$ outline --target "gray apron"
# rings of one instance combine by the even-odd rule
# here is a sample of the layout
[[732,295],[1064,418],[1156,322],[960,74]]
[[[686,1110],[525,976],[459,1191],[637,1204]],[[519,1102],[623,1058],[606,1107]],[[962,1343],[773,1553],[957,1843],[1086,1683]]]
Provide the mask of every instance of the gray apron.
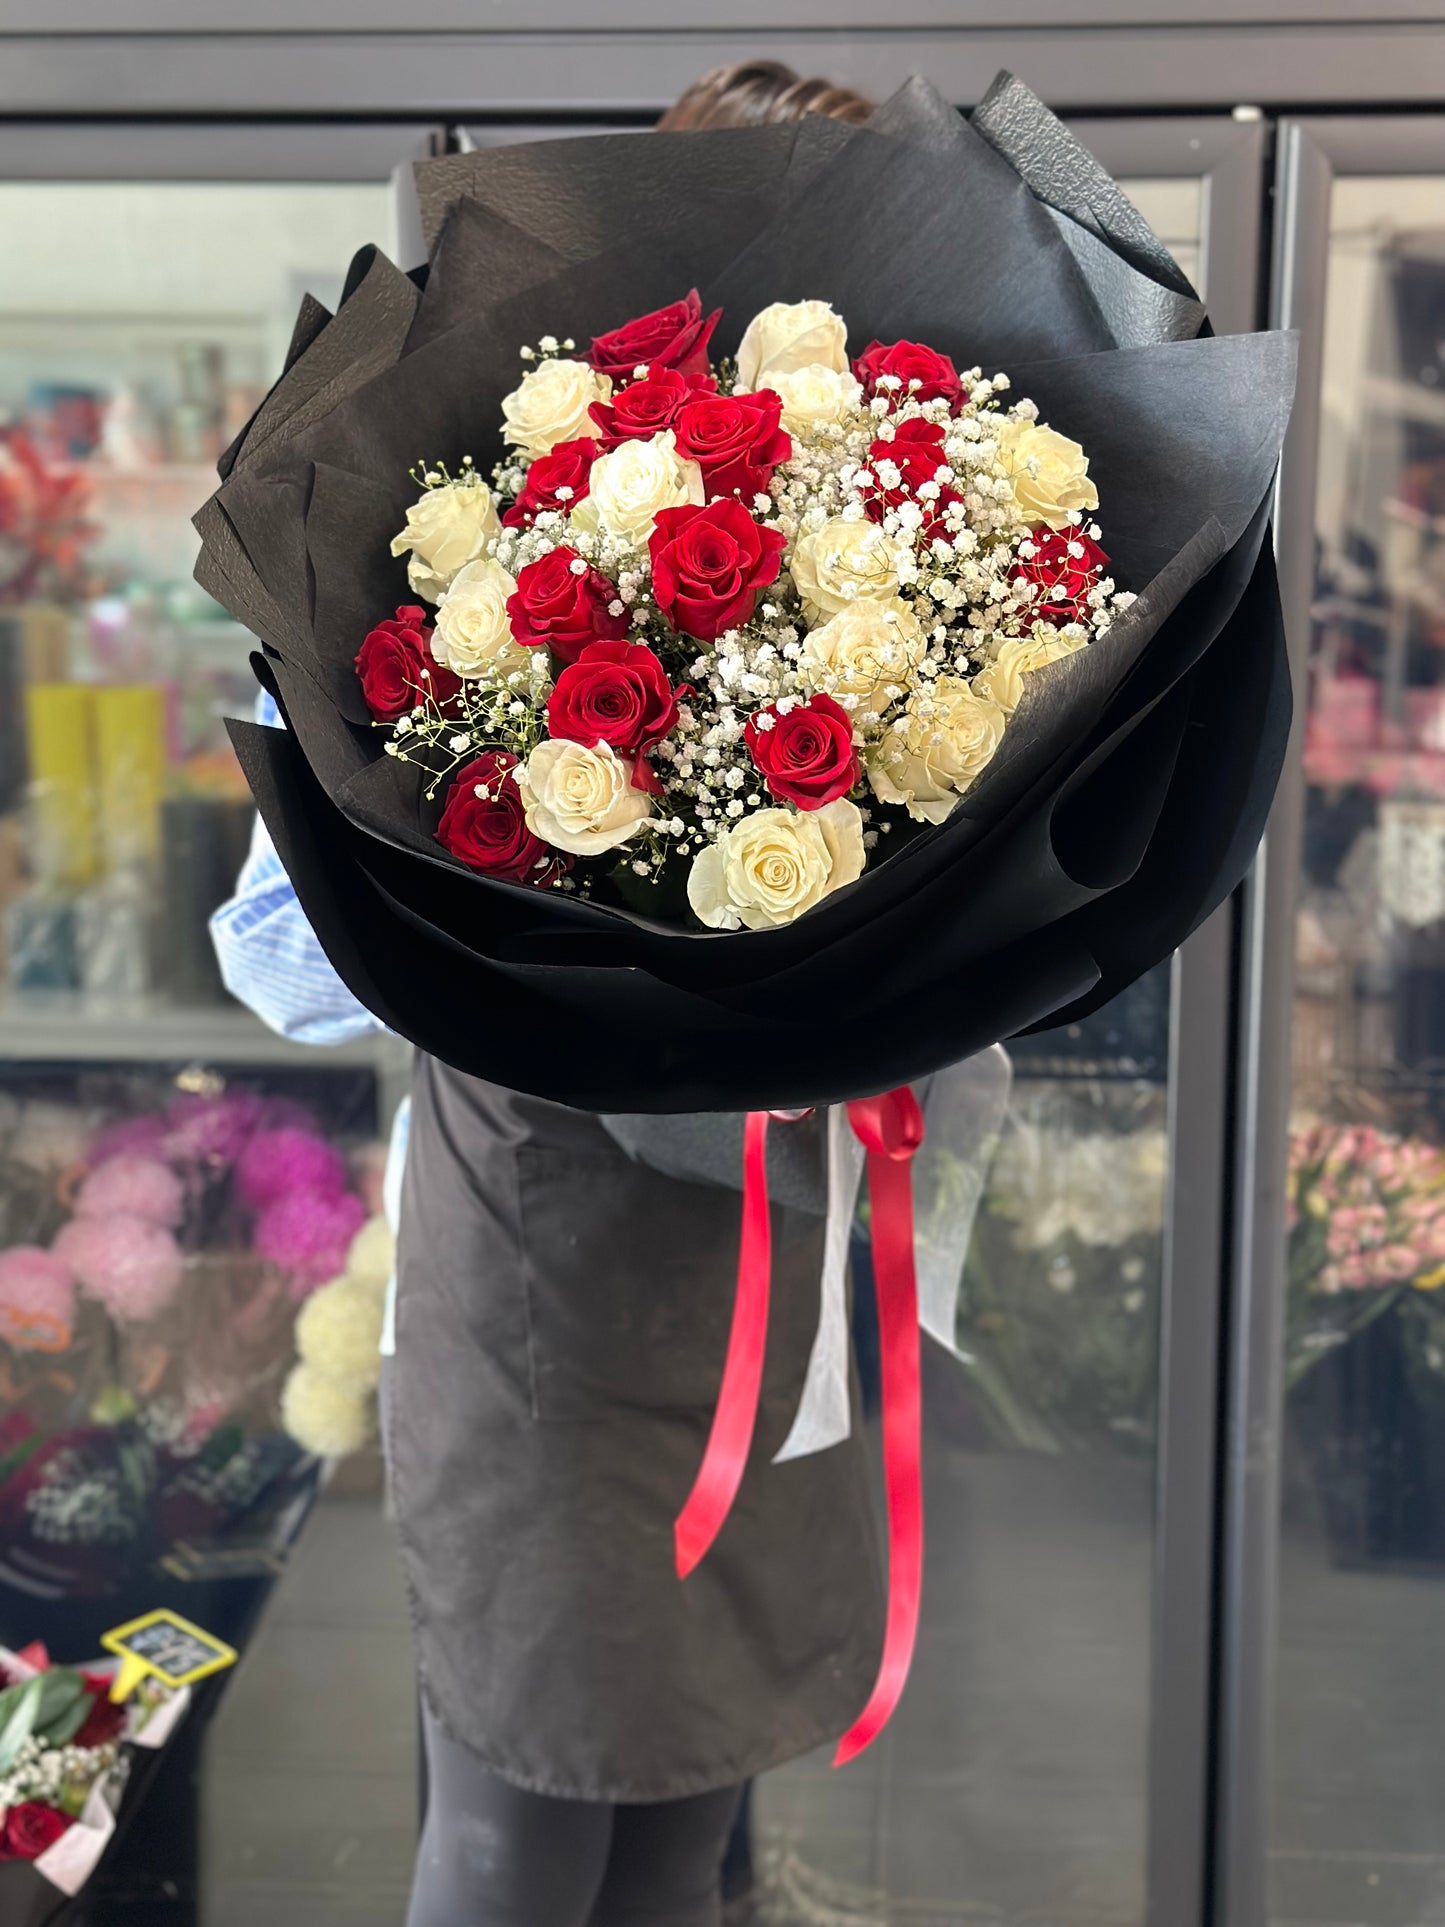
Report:
[[[757,1435],[734,1510],[709,1554],[685,1584],[674,1571],[672,1526],[701,1462],[728,1342],[741,1216],[737,1191],[673,1179],[631,1158],[593,1116],[503,1090],[419,1056],[400,1223],[396,1347],[388,1391],[388,1453],[425,1693],[443,1727],[509,1782],[551,1795],[626,1802],[666,1800],[732,1784],[841,1735],[867,1700],[882,1644],[883,1590],[861,1438],[779,1466],[770,1464],[792,1421],[818,1316],[822,1229],[820,1218],[775,1204],[772,1316]],[[809,1120],[813,1155],[821,1169],[821,1131]]]

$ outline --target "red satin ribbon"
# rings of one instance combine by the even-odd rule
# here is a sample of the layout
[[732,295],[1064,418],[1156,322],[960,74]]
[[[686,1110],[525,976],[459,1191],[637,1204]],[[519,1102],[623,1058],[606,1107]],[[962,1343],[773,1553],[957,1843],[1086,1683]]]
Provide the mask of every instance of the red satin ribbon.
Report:
[[[867,1152],[874,1269],[880,1328],[884,1460],[889,1522],[889,1596],[883,1657],[867,1706],[839,1743],[833,1764],[840,1767],[863,1751],[883,1730],[901,1698],[916,1641],[923,1569],[920,1360],[910,1160],[924,1140],[923,1114],[911,1090],[904,1087],[882,1096],[848,1104],[849,1123]],[[702,1467],[674,1528],[677,1570],[684,1579],[705,1555],[727,1517],[745,1470],[755,1425],[767,1332],[770,1287],[771,1245],[766,1163],[768,1113],[749,1113],[745,1125],[743,1220],[737,1291],[723,1380]]]
[[771,1274],[771,1224],[767,1180],[766,1152],[769,1112],[748,1112],[745,1125],[742,1225],[736,1294],[724,1375],[703,1461],[691,1492],[675,1523],[675,1559],[679,1577],[685,1579],[705,1555],[724,1523],[740,1485],[750,1451],[759,1398],[768,1324]]
[[889,1591],[884,1648],[879,1672],[866,1707],[838,1745],[833,1764],[843,1766],[870,1745],[890,1720],[906,1684],[917,1635],[923,1570],[920,1348],[915,1264],[911,1160],[925,1137],[922,1111],[910,1089],[904,1087],[880,1097],[848,1104],[849,1123],[867,1151],[872,1249],[880,1332],[882,1429],[889,1530]]

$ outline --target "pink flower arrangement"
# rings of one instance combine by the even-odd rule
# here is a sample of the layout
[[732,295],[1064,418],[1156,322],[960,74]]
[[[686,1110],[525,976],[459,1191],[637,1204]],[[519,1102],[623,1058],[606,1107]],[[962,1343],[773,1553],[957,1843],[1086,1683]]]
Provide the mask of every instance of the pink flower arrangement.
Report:
[[1445,1152],[1419,1139],[1406,1139],[1367,1125],[1340,1126],[1322,1124],[1296,1134],[1290,1145],[1291,1272],[1311,1291],[1328,1294],[1420,1282],[1445,1265]]
[[290,1125],[259,1131],[251,1138],[237,1160],[234,1183],[241,1200],[260,1211],[294,1193],[306,1193],[322,1198],[335,1198],[345,1190],[346,1172],[344,1161],[333,1145],[315,1133]]
[[350,1245],[365,1219],[365,1207],[361,1199],[351,1192],[328,1193],[309,1190],[291,1190],[267,1206],[258,1219],[253,1240],[257,1252],[289,1273],[293,1298],[300,1299],[342,1271]]
[[180,1286],[184,1270],[184,1257],[171,1230],[130,1214],[115,1212],[103,1217],[77,1217],[62,1229],[52,1246],[53,1256],[70,1269],[83,1288],[121,1321],[142,1321],[155,1316],[171,1302]]
[[123,1213],[172,1230],[184,1216],[185,1194],[182,1182],[168,1165],[153,1157],[120,1152],[95,1165],[80,1187],[75,1205],[76,1216],[95,1218]]
[[75,1317],[75,1292],[72,1272],[57,1256],[37,1246],[19,1246],[0,1252],[0,1338],[17,1350],[60,1351],[69,1345]]

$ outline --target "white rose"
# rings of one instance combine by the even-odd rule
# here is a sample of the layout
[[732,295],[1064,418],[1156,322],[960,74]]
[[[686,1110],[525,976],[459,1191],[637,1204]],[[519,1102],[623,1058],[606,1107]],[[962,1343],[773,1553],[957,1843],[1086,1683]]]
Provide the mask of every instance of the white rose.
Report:
[[1012,483],[1015,500],[1022,519],[1031,526],[1045,525],[1056,530],[1069,526],[1071,514],[1089,512],[1098,507],[1097,489],[1088,476],[1088,459],[1080,445],[1043,424],[1024,420],[1009,420],[999,424],[998,437],[1002,466]]
[[995,660],[974,677],[972,685],[974,693],[1011,714],[1023,695],[1024,678],[1035,669],[1070,655],[1086,645],[1087,637],[1082,634],[1071,636],[1057,632],[1045,639],[1023,638],[1002,643]]
[[631,837],[652,812],[648,795],[632,785],[634,764],[602,742],[594,749],[575,742],[549,739],[539,744],[517,776],[529,829],[553,847],[577,856],[596,856],[617,847]]
[[572,513],[571,520],[578,528],[596,533],[599,529],[638,548],[646,546],[658,513],[665,508],[702,504],[706,498],[700,465],[675,454],[675,435],[669,429],[647,441],[629,440],[596,459],[589,474],[588,494]]
[[811,363],[804,367],[788,371],[769,370],[763,386],[777,393],[782,401],[781,425],[790,432],[800,434],[815,426],[843,422],[862,407],[862,387],[850,373],[819,363]]
[[1007,719],[1004,709],[980,698],[958,677],[940,677],[928,693],[919,695],[908,712],[868,750],[867,770],[875,794],[885,804],[904,805],[913,819],[938,824],[948,816],[959,797],[988,765],[1002,741]]
[[491,491],[480,480],[428,489],[407,512],[406,525],[390,544],[393,557],[411,550],[407,573],[412,591],[433,603],[438,602],[459,569],[484,554],[490,541],[499,534],[501,526]]
[[813,364],[841,372],[848,368],[845,324],[826,301],[808,300],[797,303],[773,302],[750,320],[738,349],[736,389],[742,393],[773,385],[765,377],[805,368]]
[[610,400],[612,389],[610,378],[593,370],[587,363],[569,359],[548,357],[524,376],[520,386],[502,399],[503,437],[532,459],[547,454],[559,443],[586,437],[596,438],[599,432],[589,413],[591,403]]
[[688,880],[688,901],[702,922],[714,929],[763,928],[789,923],[862,873],[865,861],[861,812],[849,799],[839,799],[817,811],[798,814],[782,808],[761,809],[739,821],[695,858]]
[[454,578],[437,611],[431,650],[438,661],[459,676],[503,681],[517,671],[528,671],[531,665],[531,653],[514,639],[506,608],[507,599],[516,593],[516,579],[499,563],[491,557],[468,563]]
[[871,521],[833,518],[819,530],[798,539],[789,568],[810,620],[816,623],[861,599],[887,600],[895,597],[899,584],[893,543],[880,527]]
[[850,705],[856,720],[867,714],[879,714],[911,686],[917,666],[926,652],[926,639],[908,604],[896,598],[885,601],[869,599],[850,603],[803,639],[797,667],[810,693],[821,690],[836,697],[857,699]]

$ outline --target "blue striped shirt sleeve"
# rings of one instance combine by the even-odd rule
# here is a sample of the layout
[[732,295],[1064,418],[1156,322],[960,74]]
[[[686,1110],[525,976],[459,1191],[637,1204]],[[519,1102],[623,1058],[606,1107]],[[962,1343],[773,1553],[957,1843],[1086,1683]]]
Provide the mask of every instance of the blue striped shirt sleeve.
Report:
[[[214,912],[209,925],[223,981],[234,996],[251,1008],[273,1031],[296,1041],[316,1045],[336,1045],[385,1028],[340,981],[308,923],[265,826],[257,816],[249,853],[232,896]],[[273,699],[264,691],[257,702],[256,721],[279,727],[280,719]]]

